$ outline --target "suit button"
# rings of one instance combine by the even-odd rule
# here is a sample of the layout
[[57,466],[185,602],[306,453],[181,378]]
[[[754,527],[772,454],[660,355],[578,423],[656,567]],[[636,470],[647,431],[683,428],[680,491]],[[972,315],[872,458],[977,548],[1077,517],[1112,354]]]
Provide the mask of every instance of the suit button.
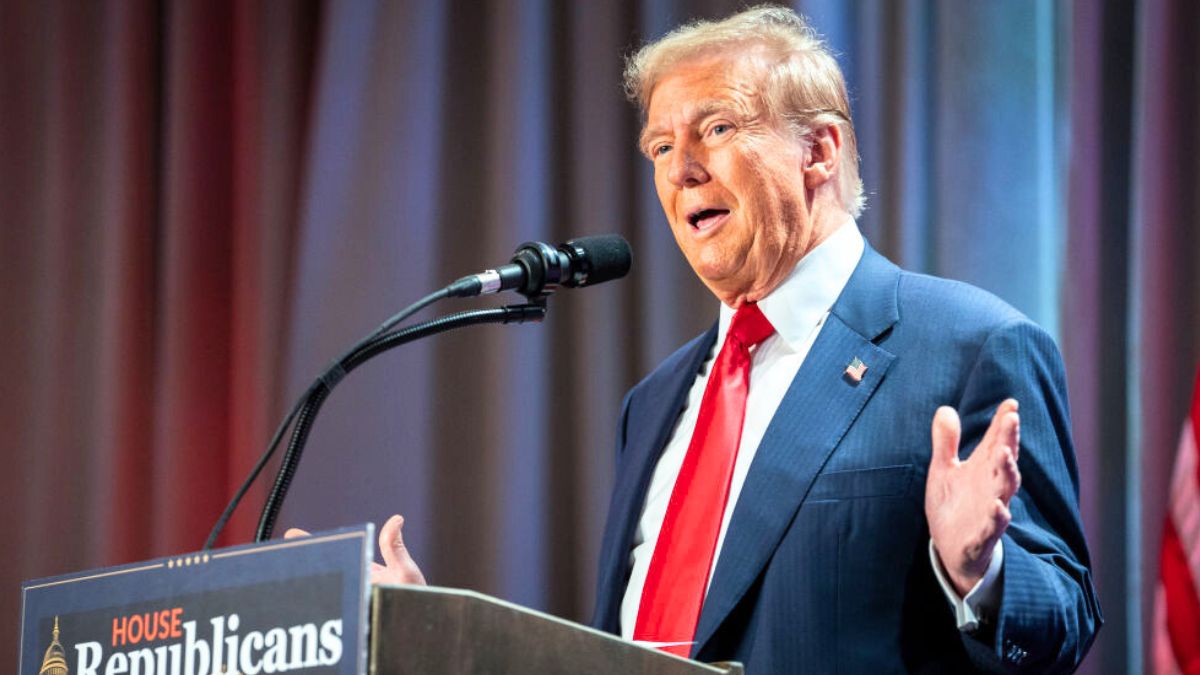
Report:
[[1010,641],[1005,641],[1005,659],[1015,664],[1020,664],[1027,656],[1027,651]]

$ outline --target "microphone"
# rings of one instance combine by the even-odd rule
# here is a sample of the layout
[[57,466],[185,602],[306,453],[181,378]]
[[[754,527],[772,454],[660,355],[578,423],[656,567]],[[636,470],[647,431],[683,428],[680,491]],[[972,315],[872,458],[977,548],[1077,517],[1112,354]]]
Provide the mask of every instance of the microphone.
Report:
[[[510,263],[493,270],[464,277],[426,296],[391,317],[332,362],[297,401],[277,429],[267,448],[216,522],[203,549],[210,550],[236,508],[272,456],[289,427],[293,429],[288,447],[260,517],[255,542],[270,538],[282,503],[288,491],[314,420],[324,401],[346,374],[379,353],[418,339],[468,325],[541,321],[548,311],[545,297],[560,287],[575,288],[620,278],[629,272],[632,257],[629,245],[621,236],[609,234],[576,238],[556,247],[542,242],[529,242],[518,247]],[[398,324],[428,306],[447,297],[469,297],[515,289],[528,298],[525,304],[455,313],[393,331]]]
[[528,297],[549,295],[559,287],[572,288],[588,286],[623,277],[630,270],[632,255],[629,243],[618,234],[578,237],[556,247],[543,242],[528,242],[517,248],[510,263],[481,273],[460,278],[449,287],[451,297],[469,297],[514,290]]

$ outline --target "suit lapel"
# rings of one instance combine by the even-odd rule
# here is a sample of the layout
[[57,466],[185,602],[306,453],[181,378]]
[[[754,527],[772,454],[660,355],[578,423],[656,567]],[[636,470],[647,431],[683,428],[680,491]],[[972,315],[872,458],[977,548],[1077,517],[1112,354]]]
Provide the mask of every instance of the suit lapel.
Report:
[[[771,557],[816,478],[886,374],[895,356],[872,342],[897,321],[896,292],[899,270],[868,247],[781,403],[760,444],[730,522],[715,572],[699,621],[693,654],[698,653],[753,583]],[[856,357],[868,366],[860,381],[846,375],[846,369]]]

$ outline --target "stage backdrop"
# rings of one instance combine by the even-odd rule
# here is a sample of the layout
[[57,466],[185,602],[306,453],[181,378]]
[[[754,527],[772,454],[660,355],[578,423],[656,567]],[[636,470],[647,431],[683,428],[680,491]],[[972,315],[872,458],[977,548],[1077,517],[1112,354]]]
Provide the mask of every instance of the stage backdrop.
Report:
[[[649,165],[634,149],[640,120],[620,92],[621,55],[689,18],[723,16],[742,4],[728,1],[557,2],[552,0],[35,2],[0,2],[0,447],[5,554],[0,570],[0,662],[15,662],[18,580],[196,549],[286,408],[327,361],[398,308],[455,277],[505,262],[520,242],[619,231],[634,245],[634,271],[625,281],[554,297],[544,325],[479,328],[404,348],[352,374],[333,395],[317,423],[280,524],[318,529],[405,513],[407,541],[432,583],[465,586],[580,620],[590,611],[596,550],[613,472],[613,425],[622,393],[663,357],[714,319],[717,307],[678,255],[653,193]],[[869,199],[860,226],[872,244],[906,267],[969,281],[1003,296],[1057,336],[1068,365],[1086,521],[1106,623],[1085,670],[1116,673],[1141,670],[1169,466],[1200,349],[1197,218],[1200,195],[1200,15],[1189,0],[971,3],[810,0],[798,4],[839,53],[850,84]],[[248,540],[263,493],[257,490],[234,521],[225,542]]]

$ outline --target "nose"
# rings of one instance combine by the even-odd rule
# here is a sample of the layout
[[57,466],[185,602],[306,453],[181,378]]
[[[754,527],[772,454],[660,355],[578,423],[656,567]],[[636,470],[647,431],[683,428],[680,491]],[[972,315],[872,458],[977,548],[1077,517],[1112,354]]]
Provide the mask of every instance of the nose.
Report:
[[710,178],[704,166],[703,158],[698,156],[694,146],[690,143],[680,143],[672,150],[667,179],[678,188],[698,186],[708,182]]

